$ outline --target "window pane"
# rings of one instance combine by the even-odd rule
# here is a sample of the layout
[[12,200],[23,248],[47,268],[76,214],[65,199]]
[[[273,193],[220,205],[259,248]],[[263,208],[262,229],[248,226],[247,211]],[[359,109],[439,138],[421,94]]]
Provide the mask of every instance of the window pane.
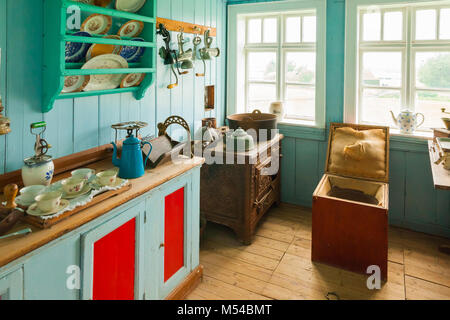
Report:
[[261,19],[250,19],[248,22],[248,43],[260,43],[261,41],[262,26],[261,25]]
[[301,18],[299,17],[287,17],[286,22],[285,41],[290,43],[297,42],[301,42],[301,36],[300,38],[301,32]]
[[364,89],[362,97],[362,112],[361,117],[364,122],[386,125],[394,126],[391,115],[389,111],[392,110],[396,115],[400,112],[401,106],[401,95],[400,90],[369,89]]
[[303,31],[302,36],[303,34],[302,42],[316,42],[316,17],[314,16],[304,16],[303,19]]
[[264,42],[267,43],[272,43],[277,42],[277,38],[278,28],[277,19],[275,18],[266,18],[268,19],[264,19]]
[[251,112],[256,109],[258,109],[263,112],[268,112],[269,110],[270,103],[276,101],[276,84],[249,84],[248,99],[248,107],[246,111]]
[[383,39],[387,41],[403,40],[402,39],[403,31],[403,16],[402,12],[386,12],[384,15],[384,32]]
[[450,39],[450,8],[446,8],[448,9],[441,9],[440,14],[440,39]]
[[285,99],[286,113],[288,117],[315,118],[315,87],[306,87],[295,85],[286,85],[286,95]]
[[276,52],[248,52],[248,75],[249,81],[276,81],[277,72],[276,71]]
[[314,84],[315,82],[316,56],[315,52],[286,52],[286,80],[287,82]]
[[436,39],[436,10],[432,9],[427,10],[420,10],[416,11],[416,40],[431,40]]
[[365,52],[362,57],[363,69],[362,78],[363,84],[369,86],[396,87],[400,87],[402,82],[402,76],[401,72],[402,66],[402,52]]
[[[423,126],[425,128],[442,128],[444,124],[441,119],[442,115],[441,108],[450,109],[450,93],[446,92],[438,92],[422,91],[418,91],[416,95],[416,103],[415,112],[423,113],[425,117],[425,122]],[[421,117],[419,115],[419,121],[421,121]]]
[[416,52],[416,87],[435,88],[446,88],[450,89],[450,52]]
[[380,40],[381,34],[381,16],[379,12],[374,12],[376,13],[367,13],[363,14],[363,40],[366,41],[376,41]]

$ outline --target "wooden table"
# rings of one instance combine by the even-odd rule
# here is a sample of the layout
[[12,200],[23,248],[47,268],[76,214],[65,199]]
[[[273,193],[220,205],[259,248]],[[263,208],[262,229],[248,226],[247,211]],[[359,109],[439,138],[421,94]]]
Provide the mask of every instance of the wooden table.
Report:
[[[428,143],[429,148],[430,162],[431,165],[434,184],[435,189],[450,190],[450,170],[446,170],[442,164],[438,165],[434,163],[434,158],[431,150],[432,150],[434,143],[431,139]],[[442,253],[450,254],[450,246],[442,245],[439,249]]]

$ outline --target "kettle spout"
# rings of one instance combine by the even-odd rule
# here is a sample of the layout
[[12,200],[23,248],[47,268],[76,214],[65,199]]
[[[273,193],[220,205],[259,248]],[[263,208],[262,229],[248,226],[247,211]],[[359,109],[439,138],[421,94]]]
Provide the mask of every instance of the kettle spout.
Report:
[[396,125],[398,126],[398,121],[394,114],[392,110],[390,112],[393,120]]
[[113,145],[113,152],[112,161],[114,166],[119,167],[120,167],[120,159],[117,158],[117,147],[115,143],[114,142],[110,143]]

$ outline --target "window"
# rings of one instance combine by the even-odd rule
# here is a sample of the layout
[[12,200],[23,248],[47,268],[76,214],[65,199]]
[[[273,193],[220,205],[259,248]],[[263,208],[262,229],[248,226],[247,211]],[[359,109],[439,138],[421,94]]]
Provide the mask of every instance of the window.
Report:
[[[325,22],[325,2],[317,8],[318,0],[312,5],[305,1],[303,10],[299,10],[299,5],[281,3],[264,5],[265,12],[256,13],[248,9],[250,5],[239,5],[230,7],[245,8],[252,13],[245,13],[246,10],[231,10],[230,19],[236,19],[236,27],[229,30],[230,40],[235,37],[236,41],[231,41],[229,47],[229,59],[237,62],[228,64],[228,83],[230,96],[228,110],[229,114],[240,112],[252,112],[255,108],[268,113],[271,102],[283,101],[286,113],[285,120],[316,126],[324,126],[325,94],[325,25],[319,25],[319,21]],[[286,6],[295,7],[295,10],[270,10],[271,6],[281,7]]]
[[[434,127],[442,127],[441,108],[450,108],[450,2],[434,2],[423,4],[412,4],[369,6],[356,6],[356,17],[357,35],[351,40],[352,35],[346,40],[347,52],[351,52],[349,41],[355,41],[356,55],[346,54],[346,82],[345,121],[395,126],[390,113],[391,109],[396,116],[401,110],[408,109],[425,115],[425,124],[417,130],[428,130]],[[354,69],[356,77],[350,75]]]

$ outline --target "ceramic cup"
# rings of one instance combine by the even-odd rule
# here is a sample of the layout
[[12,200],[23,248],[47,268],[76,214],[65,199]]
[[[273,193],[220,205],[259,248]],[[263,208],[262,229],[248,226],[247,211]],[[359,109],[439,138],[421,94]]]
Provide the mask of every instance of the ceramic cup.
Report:
[[101,172],[96,175],[99,183],[104,186],[109,186],[113,185],[116,181],[118,172],[113,170],[109,170],[107,171]]
[[79,169],[71,172],[73,178],[75,178],[82,179],[86,181],[90,179],[95,173],[96,172],[92,169],[84,168],[83,169]]
[[20,191],[21,197],[25,202],[33,202],[36,196],[43,192],[46,188],[45,186],[41,185],[35,185],[27,187],[21,189]]
[[79,178],[75,177],[71,177],[62,181],[61,184],[63,189],[66,194],[71,195],[75,194],[81,191],[83,188],[85,184],[86,180]]
[[47,192],[40,194],[34,198],[37,203],[37,207],[43,212],[50,212],[56,210],[60,206],[62,195],[62,193],[57,191],[52,191],[54,192]]

